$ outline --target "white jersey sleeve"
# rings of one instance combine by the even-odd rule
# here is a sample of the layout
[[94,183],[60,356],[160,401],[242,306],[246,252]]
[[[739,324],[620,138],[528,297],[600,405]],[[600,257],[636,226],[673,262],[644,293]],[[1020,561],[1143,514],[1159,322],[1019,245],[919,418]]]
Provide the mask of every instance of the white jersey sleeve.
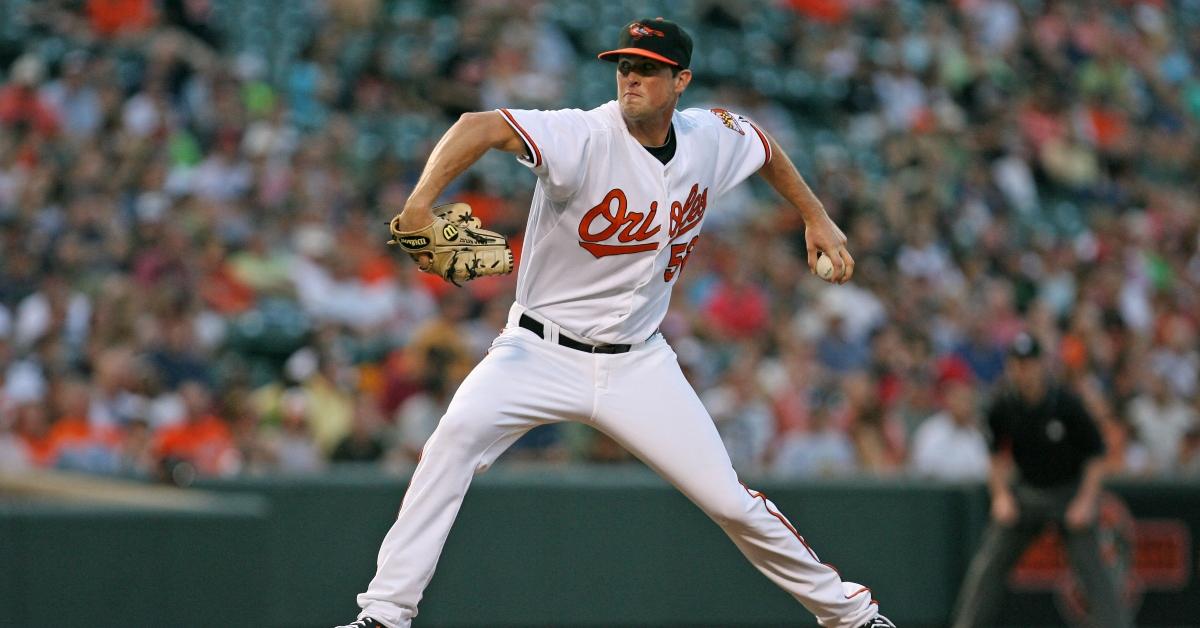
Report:
[[714,182],[716,195],[721,196],[769,163],[772,157],[770,145],[765,135],[747,118],[724,109],[714,108],[699,116],[715,129],[716,140],[716,152],[710,157],[716,160]]
[[539,110],[497,109],[503,118],[517,133],[526,145],[527,155],[517,157],[520,162],[530,168],[542,182],[547,193],[552,200],[562,201],[572,197],[582,184],[587,165],[589,140],[592,132],[590,121],[583,111],[575,109],[553,110],[549,111]]

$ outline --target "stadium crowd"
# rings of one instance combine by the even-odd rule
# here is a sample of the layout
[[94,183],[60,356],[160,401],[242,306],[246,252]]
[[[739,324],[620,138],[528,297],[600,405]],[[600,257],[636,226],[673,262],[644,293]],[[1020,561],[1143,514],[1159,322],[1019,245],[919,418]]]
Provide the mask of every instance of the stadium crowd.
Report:
[[[483,280],[455,290],[386,249],[384,221],[401,206],[435,140],[462,112],[499,107],[592,107],[613,97],[612,69],[593,57],[645,3],[352,0],[275,3],[270,0],[0,0],[0,330],[0,470],[45,467],[156,477],[186,468],[201,474],[313,472],[347,460],[410,469],[453,392],[504,323],[516,278]],[[696,79],[681,106],[725,107],[753,118],[781,141],[848,237],[859,268],[851,285],[832,287],[811,276],[803,259],[803,224],[760,181],[743,186],[715,205],[662,326],[743,473],[803,477],[859,473],[978,479],[988,465],[980,409],[1003,375],[1006,345],[1020,330],[1032,331],[1102,425],[1113,469],[1132,476],[1200,476],[1200,26],[1200,1],[1188,0],[1051,2],[1035,0],[694,2],[654,5],[694,32]],[[510,156],[490,155],[449,193],[519,245],[534,178]],[[610,439],[577,425],[531,431],[505,459],[610,462],[629,459]]]

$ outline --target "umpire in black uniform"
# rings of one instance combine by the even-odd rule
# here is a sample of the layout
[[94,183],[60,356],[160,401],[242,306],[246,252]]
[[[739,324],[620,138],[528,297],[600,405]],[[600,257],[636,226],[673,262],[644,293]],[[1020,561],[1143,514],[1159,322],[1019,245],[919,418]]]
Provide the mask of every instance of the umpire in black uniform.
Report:
[[1097,426],[1078,398],[1050,376],[1044,367],[1038,342],[1028,334],[1020,334],[1011,346],[1008,367],[1009,385],[999,392],[988,411],[991,456],[989,480],[992,522],[977,555],[972,560],[957,605],[953,628],[969,628],[994,624],[1008,574],[1024,550],[1049,522],[1058,525],[1063,535],[1071,565],[1086,592],[1093,626],[1119,628],[1130,626],[1110,574],[1102,562],[1095,527],[1097,504],[1104,473],[1101,458],[1104,448]]

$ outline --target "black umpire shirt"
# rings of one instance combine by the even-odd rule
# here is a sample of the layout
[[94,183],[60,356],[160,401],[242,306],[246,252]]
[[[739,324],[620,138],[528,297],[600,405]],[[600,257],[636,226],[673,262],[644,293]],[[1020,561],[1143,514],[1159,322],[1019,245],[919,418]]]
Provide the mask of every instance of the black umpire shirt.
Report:
[[1058,486],[1079,481],[1086,461],[1105,452],[1098,428],[1078,397],[1057,383],[1049,385],[1040,401],[1031,405],[1013,389],[1006,389],[997,395],[988,411],[990,434],[989,446],[993,454],[1010,449],[1021,480],[1025,483],[1040,488]]

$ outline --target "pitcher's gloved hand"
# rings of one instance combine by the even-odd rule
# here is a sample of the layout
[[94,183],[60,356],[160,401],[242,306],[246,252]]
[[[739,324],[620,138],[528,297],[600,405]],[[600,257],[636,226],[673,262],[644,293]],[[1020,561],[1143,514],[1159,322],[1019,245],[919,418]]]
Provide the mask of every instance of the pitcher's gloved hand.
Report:
[[399,213],[390,221],[389,228],[393,237],[387,244],[397,245],[414,259],[423,271],[436,274],[456,285],[483,276],[509,274],[513,269],[513,255],[503,235],[482,228],[480,220],[472,215],[470,206],[465,203],[452,203],[433,208],[434,220],[427,227],[414,231],[403,231],[398,228]]

